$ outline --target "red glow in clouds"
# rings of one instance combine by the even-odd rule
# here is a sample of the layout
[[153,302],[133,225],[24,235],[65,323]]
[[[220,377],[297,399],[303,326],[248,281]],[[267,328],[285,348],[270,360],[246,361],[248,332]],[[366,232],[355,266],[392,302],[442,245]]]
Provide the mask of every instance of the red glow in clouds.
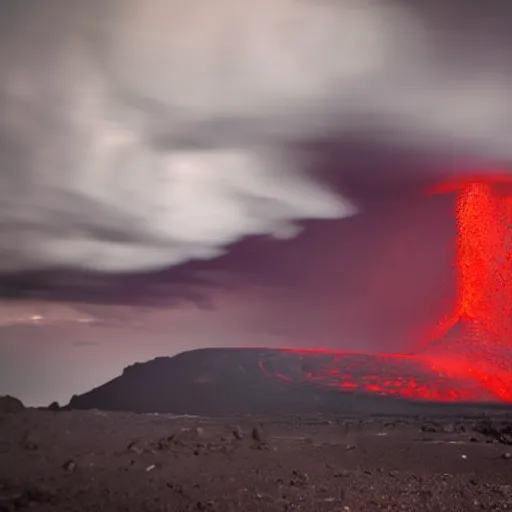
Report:
[[[501,196],[499,188],[493,180],[482,183],[465,182],[458,185],[457,214],[458,233],[456,254],[457,282],[457,297],[453,311],[440,321],[426,342],[417,347],[413,354],[364,354],[332,351],[287,349],[287,363],[279,367],[280,358],[263,360],[260,364],[262,370],[286,381],[316,383],[343,390],[364,392],[413,399],[448,401],[497,401],[512,402],[512,233],[512,197]],[[437,192],[450,191],[444,185]]]

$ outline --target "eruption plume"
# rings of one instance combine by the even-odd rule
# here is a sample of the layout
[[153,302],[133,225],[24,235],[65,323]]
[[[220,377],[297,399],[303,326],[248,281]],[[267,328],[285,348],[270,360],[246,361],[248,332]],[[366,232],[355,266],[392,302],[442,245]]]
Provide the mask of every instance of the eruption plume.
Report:
[[[292,374],[286,374],[271,360],[262,361],[260,366],[263,371],[273,373],[279,378],[288,381],[306,381],[345,390],[366,392],[406,398],[445,401],[512,401],[512,197],[503,194],[503,186],[482,182],[457,184],[458,194],[456,214],[458,228],[455,260],[458,290],[454,311],[441,320],[425,342],[416,343],[408,354],[368,354],[318,350],[287,350],[298,359]],[[446,191],[447,187],[439,187],[436,191]]]

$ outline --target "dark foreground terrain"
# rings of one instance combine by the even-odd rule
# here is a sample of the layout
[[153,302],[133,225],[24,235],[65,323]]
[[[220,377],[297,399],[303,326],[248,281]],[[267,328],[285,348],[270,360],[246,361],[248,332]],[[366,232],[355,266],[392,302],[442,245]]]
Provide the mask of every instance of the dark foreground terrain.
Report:
[[306,512],[443,511],[512,510],[512,416],[505,413],[467,417],[443,416],[366,417],[325,415],[256,417],[250,416],[211,419],[165,415],[94,411],[46,411],[27,409],[0,416],[0,511],[28,510],[47,511],[210,511],[227,512],[302,511]]

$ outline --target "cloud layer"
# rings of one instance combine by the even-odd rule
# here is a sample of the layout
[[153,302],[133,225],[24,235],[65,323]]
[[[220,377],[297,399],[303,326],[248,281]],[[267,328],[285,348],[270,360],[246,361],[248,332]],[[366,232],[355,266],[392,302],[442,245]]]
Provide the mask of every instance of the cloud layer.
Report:
[[[447,166],[454,162],[497,164],[512,158],[511,43],[507,22],[511,8],[499,1],[435,0],[428,2],[361,0],[320,1],[292,0],[152,0],[116,0],[83,2],[78,0],[1,2],[0,49],[0,166],[0,271],[7,272],[53,267],[68,267],[107,272],[127,272],[159,269],[192,260],[216,257],[230,244],[248,235],[292,236],[300,219],[342,218],[358,211],[352,201],[322,185],[309,168],[311,162],[294,149],[308,142],[356,135],[401,150],[429,152]],[[338,172],[349,172],[348,164],[340,158]]]

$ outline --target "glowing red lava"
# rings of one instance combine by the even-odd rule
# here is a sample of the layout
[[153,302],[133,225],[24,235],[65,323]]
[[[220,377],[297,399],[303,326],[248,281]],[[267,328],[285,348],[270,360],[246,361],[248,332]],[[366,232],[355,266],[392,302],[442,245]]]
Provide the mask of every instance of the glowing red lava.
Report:
[[[371,393],[417,400],[501,402],[512,402],[512,219],[512,197],[502,195],[495,179],[484,182],[463,182],[457,185],[457,224],[458,228],[456,254],[457,284],[457,298],[452,312],[442,319],[429,335],[427,342],[420,343],[413,354],[368,354],[319,350],[284,349],[295,362],[280,366],[279,358],[260,361],[260,369],[285,381],[325,385],[341,390]],[[435,191],[442,192],[453,190],[454,184],[448,184]]]

